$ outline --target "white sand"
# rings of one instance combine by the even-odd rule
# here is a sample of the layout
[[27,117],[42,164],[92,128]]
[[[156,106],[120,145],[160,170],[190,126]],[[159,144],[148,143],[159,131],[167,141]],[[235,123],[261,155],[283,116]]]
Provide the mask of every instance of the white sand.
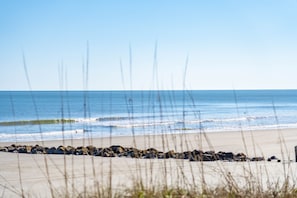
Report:
[[[103,147],[113,145],[121,145],[125,147],[136,147],[141,149],[153,147],[159,150],[167,151],[168,150],[183,151],[196,149],[220,151],[230,151],[236,153],[242,152],[248,154],[249,157],[260,156],[267,158],[273,155],[281,159],[282,163],[272,162],[190,162],[186,160],[167,159],[165,160],[151,159],[107,158],[87,156],[39,155],[8,153],[0,152],[0,196],[7,197],[13,197],[20,196],[21,190],[21,182],[25,193],[35,197],[51,197],[50,185],[55,193],[68,191],[75,194],[82,192],[85,186],[89,189],[99,186],[109,186],[112,180],[113,193],[124,187],[131,186],[133,181],[142,180],[146,186],[160,183],[175,186],[186,186],[193,185],[200,186],[203,179],[209,186],[226,185],[225,177],[230,173],[239,185],[245,186],[245,179],[250,173],[257,182],[265,188],[267,181],[271,184],[281,181],[288,175],[292,184],[296,182],[297,166],[295,162],[294,148],[297,144],[297,129],[285,129],[281,130],[268,130],[248,132],[215,132],[203,134],[197,133],[191,133],[175,135],[125,137],[101,138],[90,140],[67,140],[63,144],[77,146],[92,144],[97,147]],[[55,146],[62,145],[64,141],[47,141],[45,142],[35,142],[17,143],[34,145]],[[12,143],[0,143],[0,146],[8,145]],[[65,171],[67,176],[65,180]]]

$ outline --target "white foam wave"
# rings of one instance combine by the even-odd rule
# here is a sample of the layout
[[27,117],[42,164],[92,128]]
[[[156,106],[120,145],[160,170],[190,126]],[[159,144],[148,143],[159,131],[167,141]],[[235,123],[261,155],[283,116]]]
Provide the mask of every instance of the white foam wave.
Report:
[[[195,120],[189,120],[184,123],[188,123],[191,124],[198,123],[209,123],[216,122],[220,123],[227,122],[231,122],[246,121],[250,121],[262,119],[271,118],[268,116],[249,116],[245,117],[232,118],[216,119],[211,119],[197,120],[199,119]],[[181,123],[183,122],[181,121],[180,121]]]
[[192,124],[207,124],[216,123],[221,125],[225,125],[222,123],[243,122],[250,121],[269,118],[270,117],[262,116],[250,116],[248,117],[231,118],[219,119],[202,119],[204,120],[194,119],[190,120],[188,119],[184,121],[183,120],[179,120],[173,119],[174,120],[169,119],[163,120],[131,120],[133,121],[127,120],[119,120],[107,121],[92,123],[93,126],[103,127],[105,128],[109,127],[118,128],[124,128],[141,127],[162,126],[178,125],[187,124],[191,125]]
[[78,118],[74,119],[76,122],[96,122],[97,120],[97,118]]
[[75,130],[56,131],[45,132],[39,133],[23,133],[17,134],[1,133],[0,136],[1,141],[5,142],[12,141],[17,141],[15,140],[24,141],[33,141],[48,140],[63,139],[63,137],[66,138],[73,138],[80,137],[84,132],[84,130],[82,129],[73,129]]
[[141,122],[121,122],[105,123],[100,124],[99,126],[107,127],[124,128],[130,128],[135,127],[139,128],[142,127],[159,126],[163,126],[175,124],[175,121],[169,121],[153,122],[143,122],[139,121]]

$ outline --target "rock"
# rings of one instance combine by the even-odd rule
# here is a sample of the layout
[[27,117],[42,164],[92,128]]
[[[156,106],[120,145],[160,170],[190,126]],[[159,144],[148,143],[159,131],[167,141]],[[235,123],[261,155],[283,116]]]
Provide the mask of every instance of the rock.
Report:
[[119,145],[114,145],[110,146],[110,148],[113,152],[117,154],[121,154],[121,155],[125,152],[125,148]]
[[174,151],[172,150],[169,151],[165,153],[165,157],[166,159],[171,158],[175,158],[176,156]]
[[157,158],[160,159],[166,159],[165,154],[164,152],[160,152],[160,150],[157,154]]
[[280,162],[282,161],[275,156],[271,156],[271,157],[266,160],[269,161],[275,161]]
[[229,160],[233,160],[234,158],[234,154],[231,152],[226,152],[225,155],[225,159]]
[[115,157],[116,156],[112,149],[110,148],[103,148],[99,150],[98,151],[98,155],[96,156],[107,157]]
[[236,154],[234,158],[236,162],[237,161],[247,161],[247,156],[243,153],[240,153]]
[[264,157],[255,157],[251,158],[251,161],[264,161],[265,160]]
[[103,153],[103,157],[115,157],[115,154],[111,148],[105,148]]
[[157,158],[157,154],[155,153],[151,153],[149,152],[145,154],[144,158],[146,159],[150,159]]
[[26,145],[26,149],[27,153],[31,153],[32,149],[32,146],[28,145]]
[[64,146],[60,145],[56,150],[55,149],[53,154],[66,154],[66,148]]
[[45,149],[46,154],[55,154],[56,148],[54,147],[50,147],[52,148]]
[[190,161],[202,161],[203,159],[203,151],[198,150],[194,150],[190,152],[188,158]]
[[271,156],[270,159],[273,160],[277,160],[276,156]]
[[7,147],[7,151],[10,152],[14,152],[16,149],[16,147],[13,143],[12,145]]
[[0,151],[3,152],[8,152],[8,148],[6,147],[0,147]]
[[104,153],[103,157],[116,157],[116,156],[113,151],[108,152]]
[[18,153],[27,153],[27,151],[26,146],[18,146],[16,150],[17,150]]
[[190,156],[189,159],[189,161],[201,161],[199,157],[199,159],[193,156]]
[[[175,152],[174,150],[170,150],[166,152],[161,152],[154,148],[150,148],[145,150],[141,150],[133,147],[125,148],[119,145],[113,145],[109,147],[103,148],[97,148],[92,145],[86,147],[82,146],[76,148],[71,146],[66,147],[62,145],[58,147],[52,147],[50,148],[37,145],[33,146],[27,145],[17,145],[13,144],[9,146],[0,147],[0,151],[5,152],[23,153],[40,154],[65,154],[86,155],[90,155],[106,157],[120,157],[124,156],[132,158],[140,158],[155,159],[153,158],[164,159],[172,158],[179,159],[187,159],[191,161],[214,161],[218,160],[233,161],[261,161],[265,160],[264,157],[257,157],[249,158],[243,153],[239,153],[235,155],[231,152],[223,152],[221,151],[217,153],[214,151],[208,151],[204,152],[201,150],[197,150],[181,152]],[[272,156],[266,160],[270,161],[274,161],[281,162],[281,160],[274,156]]]
[[231,152],[223,152],[221,151],[217,153],[217,155],[220,160],[233,161],[234,161],[234,154]]
[[127,151],[127,157],[135,158],[139,158],[143,157],[144,154],[145,156],[144,152],[138,149],[134,148],[128,148]]
[[77,147],[75,150],[75,155],[88,155],[88,149],[86,147],[80,146],[82,147]]
[[175,159],[185,159],[185,154],[183,153],[175,153]]
[[216,153],[217,160],[223,160],[223,154],[220,150],[220,152]]
[[103,152],[104,148],[98,148],[98,150],[96,156],[100,156],[103,157],[103,154],[104,150]]
[[101,152],[103,148],[96,148],[96,153],[95,151],[94,156],[101,156]]
[[214,161],[218,160],[219,157],[218,156],[215,152],[216,151],[208,151],[204,153],[203,154],[203,161]]
[[87,147],[89,156],[90,155],[96,155],[97,153],[97,148],[95,146],[90,145],[88,146]]
[[32,147],[31,152],[33,154],[42,154],[46,153],[44,148],[42,146],[36,145]]
[[140,158],[141,157],[143,152],[144,158],[149,159],[157,158],[162,159],[166,158],[165,157],[164,153],[157,150],[158,149],[152,148],[150,148],[142,152],[138,152]]
[[191,155],[191,151],[185,151],[184,153],[183,151],[184,158],[182,159],[190,159]]
[[75,154],[75,148],[71,146],[67,146],[65,149],[66,154]]
[[203,161],[215,161],[213,155],[205,153],[203,155]]
[[145,150],[150,153],[155,153],[155,154],[159,152],[157,149],[153,148],[148,148],[150,149]]

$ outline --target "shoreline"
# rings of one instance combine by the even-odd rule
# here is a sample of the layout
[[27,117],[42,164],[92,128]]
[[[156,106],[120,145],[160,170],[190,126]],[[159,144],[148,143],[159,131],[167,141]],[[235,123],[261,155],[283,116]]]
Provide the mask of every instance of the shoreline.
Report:
[[87,138],[81,139],[49,140],[44,141],[4,142],[0,142],[0,146],[8,146],[13,144],[20,145],[37,145],[50,147],[67,146],[85,146],[92,145],[98,147],[108,147],[114,145],[120,145],[124,147],[135,147],[140,149],[155,148],[158,150],[163,151],[173,150],[177,152],[181,152],[190,150],[199,149],[205,151],[222,151],[238,153],[245,153],[251,156],[251,155],[269,157],[273,155],[282,155],[286,154],[286,159],[295,159],[294,151],[294,147],[297,146],[297,128],[289,128],[284,129],[269,129],[261,130],[239,131],[202,132],[169,133],[150,135],[121,136]]

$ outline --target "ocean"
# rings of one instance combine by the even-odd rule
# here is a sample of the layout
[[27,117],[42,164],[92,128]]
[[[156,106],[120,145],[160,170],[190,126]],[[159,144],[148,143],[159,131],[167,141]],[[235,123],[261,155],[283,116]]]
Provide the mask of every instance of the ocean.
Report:
[[[217,132],[221,131],[256,130],[283,128],[297,128],[297,90],[230,90],[210,91],[183,90],[179,91],[31,91],[0,91],[0,142],[16,142],[67,139],[76,139],[90,137],[100,137],[151,134],[178,133]],[[65,122],[55,121],[65,119]]]

